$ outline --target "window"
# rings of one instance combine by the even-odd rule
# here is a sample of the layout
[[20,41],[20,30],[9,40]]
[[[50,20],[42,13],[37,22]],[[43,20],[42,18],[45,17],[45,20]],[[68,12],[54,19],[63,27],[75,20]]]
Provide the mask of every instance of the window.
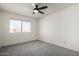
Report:
[[10,33],[23,32],[30,32],[30,28],[31,22],[23,21],[15,20],[11,19],[10,22]]
[[14,20],[10,20],[10,32],[12,33],[17,32],[21,32],[21,21]]
[[24,22],[23,20],[22,25],[22,32],[30,32],[30,22]]

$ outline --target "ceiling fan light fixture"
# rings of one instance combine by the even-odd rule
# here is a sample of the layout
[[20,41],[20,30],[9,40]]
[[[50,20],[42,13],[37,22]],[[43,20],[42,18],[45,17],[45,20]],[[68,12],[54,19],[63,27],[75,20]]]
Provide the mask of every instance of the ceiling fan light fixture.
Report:
[[38,10],[34,10],[35,13],[38,13]]
[[37,5],[33,4],[32,4],[34,8],[33,10],[34,10],[32,14],[39,13],[43,14],[45,13],[40,10],[45,9],[49,7],[47,6],[38,7],[38,3]]

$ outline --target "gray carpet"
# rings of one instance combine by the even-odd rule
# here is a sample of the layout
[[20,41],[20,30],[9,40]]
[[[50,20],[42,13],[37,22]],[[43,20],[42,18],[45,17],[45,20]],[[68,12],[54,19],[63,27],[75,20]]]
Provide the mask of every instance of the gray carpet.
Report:
[[33,41],[25,43],[18,44],[4,47],[2,48],[0,48],[0,56],[79,56],[79,53],[74,51],[69,50],[58,46],[54,45],[44,42],[38,40],[34,40],[36,41]]

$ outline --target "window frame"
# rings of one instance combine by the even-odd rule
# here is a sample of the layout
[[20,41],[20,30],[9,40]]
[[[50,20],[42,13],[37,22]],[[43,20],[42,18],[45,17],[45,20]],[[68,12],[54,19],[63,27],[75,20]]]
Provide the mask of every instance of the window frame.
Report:
[[[9,21],[9,33],[11,33],[10,30],[10,20],[21,21],[21,31],[19,32],[13,32],[16,33],[31,33],[31,23],[33,23],[29,20],[25,20],[21,19],[10,18]],[[24,22],[30,22],[30,32],[23,32],[23,27],[22,29],[23,25],[22,23]]]

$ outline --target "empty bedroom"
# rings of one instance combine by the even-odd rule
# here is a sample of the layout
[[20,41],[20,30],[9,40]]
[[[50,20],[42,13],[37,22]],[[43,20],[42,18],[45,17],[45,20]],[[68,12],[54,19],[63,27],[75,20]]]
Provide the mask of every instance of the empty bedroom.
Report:
[[79,56],[79,3],[0,3],[0,56]]

